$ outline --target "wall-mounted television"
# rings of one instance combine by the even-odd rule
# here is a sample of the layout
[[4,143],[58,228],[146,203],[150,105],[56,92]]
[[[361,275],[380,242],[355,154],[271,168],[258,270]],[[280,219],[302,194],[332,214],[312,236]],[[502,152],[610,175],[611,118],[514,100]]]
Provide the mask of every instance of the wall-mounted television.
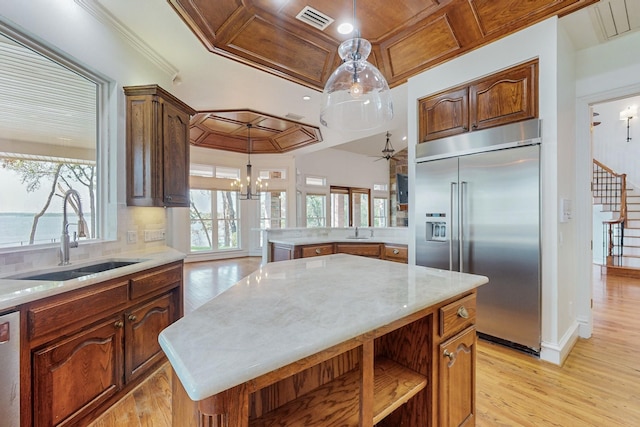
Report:
[[404,174],[397,174],[397,200],[399,204],[408,204],[408,175]]

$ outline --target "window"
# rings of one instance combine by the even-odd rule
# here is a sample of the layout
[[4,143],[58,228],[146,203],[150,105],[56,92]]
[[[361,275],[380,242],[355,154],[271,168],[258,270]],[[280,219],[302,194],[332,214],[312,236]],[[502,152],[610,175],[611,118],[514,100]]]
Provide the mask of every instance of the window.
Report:
[[322,177],[312,176],[306,176],[305,179],[305,184],[306,186],[319,187],[325,187],[326,185],[326,178]]
[[388,202],[388,198],[382,198],[374,197],[374,216],[373,214],[374,219],[373,226],[376,227],[387,227],[388,223],[387,222]]
[[260,193],[260,227],[265,229],[278,228],[286,228],[286,216],[287,208],[286,191],[268,191]]
[[322,194],[306,194],[306,227],[326,227],[326,195]]
[[332,187],[330,191],[331,193],[331,227],[367,227],[371,224],[369,203],[370,197],[370,189],[343,187]]
[[239,238],[238,231],[239,227],[238,194],[234,191],[198,189],[192,189],[190,193],[191,201],[190,216],[191,228],[191,252],[226,250],[239,248]]
[[[101,200],[109,185],[98,181],[103,175],[97,160],[101,127],[99,119],[108,85],[106,80],[46,48],[38,45],[11,28],[0,22],[0,137],[0,199],[4,201],[0,206],[0,222],[2,229],[0,236],[0,248],[59,242],[62,225],[62,202],[64,193],[72,188],[80,193],[82,210],[89,227],[88,238],[105,237],[100,228],[106,209],[102,210]],[[78,205],[72,197],[68,206],[68,221],[76,224]]]

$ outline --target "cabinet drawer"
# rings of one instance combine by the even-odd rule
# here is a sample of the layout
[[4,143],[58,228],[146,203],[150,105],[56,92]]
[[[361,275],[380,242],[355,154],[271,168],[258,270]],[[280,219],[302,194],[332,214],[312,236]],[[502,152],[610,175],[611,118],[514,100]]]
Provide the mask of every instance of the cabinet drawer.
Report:
[[128,281],[123,281],[79,291],[50,298],[43,303],[35,304],[28,309],[28,330],[30,340],[57,330],[61,330],[71,325],[86,324],[85,320],[107,312],[111,313],[125,306],[128,301]]
[[318,245],[303,247],[301,249],[301,257],[303,258],[317,256],[333,254],[333,244],[327,244],[325,245]]
[[466,327],[475,323],[476,311],[476,295],[472,294],[440,308],[439,313],[439,331],[441,336],[445,337],[463,329]]
[[381,250],[380,249],[381,244],[336,244],[336,253],[343,253],[362,256],[373,257],[380,257]]
[[406,246],[398,245],[385,245],[384,250],[384,259],[400,262],[407,263],[408,261],[408,249]]
[[130,280],[131,290],[131,299],[135,299],[147,295],[156,291],[165,289],[171,287],[177,283],[181,283],[183,278],[183,271],[181,266],[172,266],[170,267],[154,271],[144,275],[134,277]]

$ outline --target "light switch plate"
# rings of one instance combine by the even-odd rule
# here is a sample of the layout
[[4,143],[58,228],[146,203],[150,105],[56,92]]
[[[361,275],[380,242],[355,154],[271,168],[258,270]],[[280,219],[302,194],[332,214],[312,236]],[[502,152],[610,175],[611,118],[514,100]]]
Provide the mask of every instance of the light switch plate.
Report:
[[144,233],[144,238],[145,242],[157,241],[164,240],[165,238],[165,230],[163,229],[160,229],[156,230],[145,230]]
[[133,244],[137,243],[137,231],[127,231],[127,243],[129,244]]

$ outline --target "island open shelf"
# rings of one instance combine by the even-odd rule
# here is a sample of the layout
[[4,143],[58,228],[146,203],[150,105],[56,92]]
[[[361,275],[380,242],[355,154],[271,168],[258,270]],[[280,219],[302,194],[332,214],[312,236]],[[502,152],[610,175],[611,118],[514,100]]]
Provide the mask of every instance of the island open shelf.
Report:
[[[361,373],[359,369],[353,369],[337,378],[261,417],[250,421],[250,427],[268,427],[286,425],[299,425],[323,427],[331,425],[351,426],[355,427],[359,426]],[[373,410],[373,424],[377,424],[384,418],[419,392],[424,389],[427,383],[427,378],[386,358],[376,358],[374,371]]]

